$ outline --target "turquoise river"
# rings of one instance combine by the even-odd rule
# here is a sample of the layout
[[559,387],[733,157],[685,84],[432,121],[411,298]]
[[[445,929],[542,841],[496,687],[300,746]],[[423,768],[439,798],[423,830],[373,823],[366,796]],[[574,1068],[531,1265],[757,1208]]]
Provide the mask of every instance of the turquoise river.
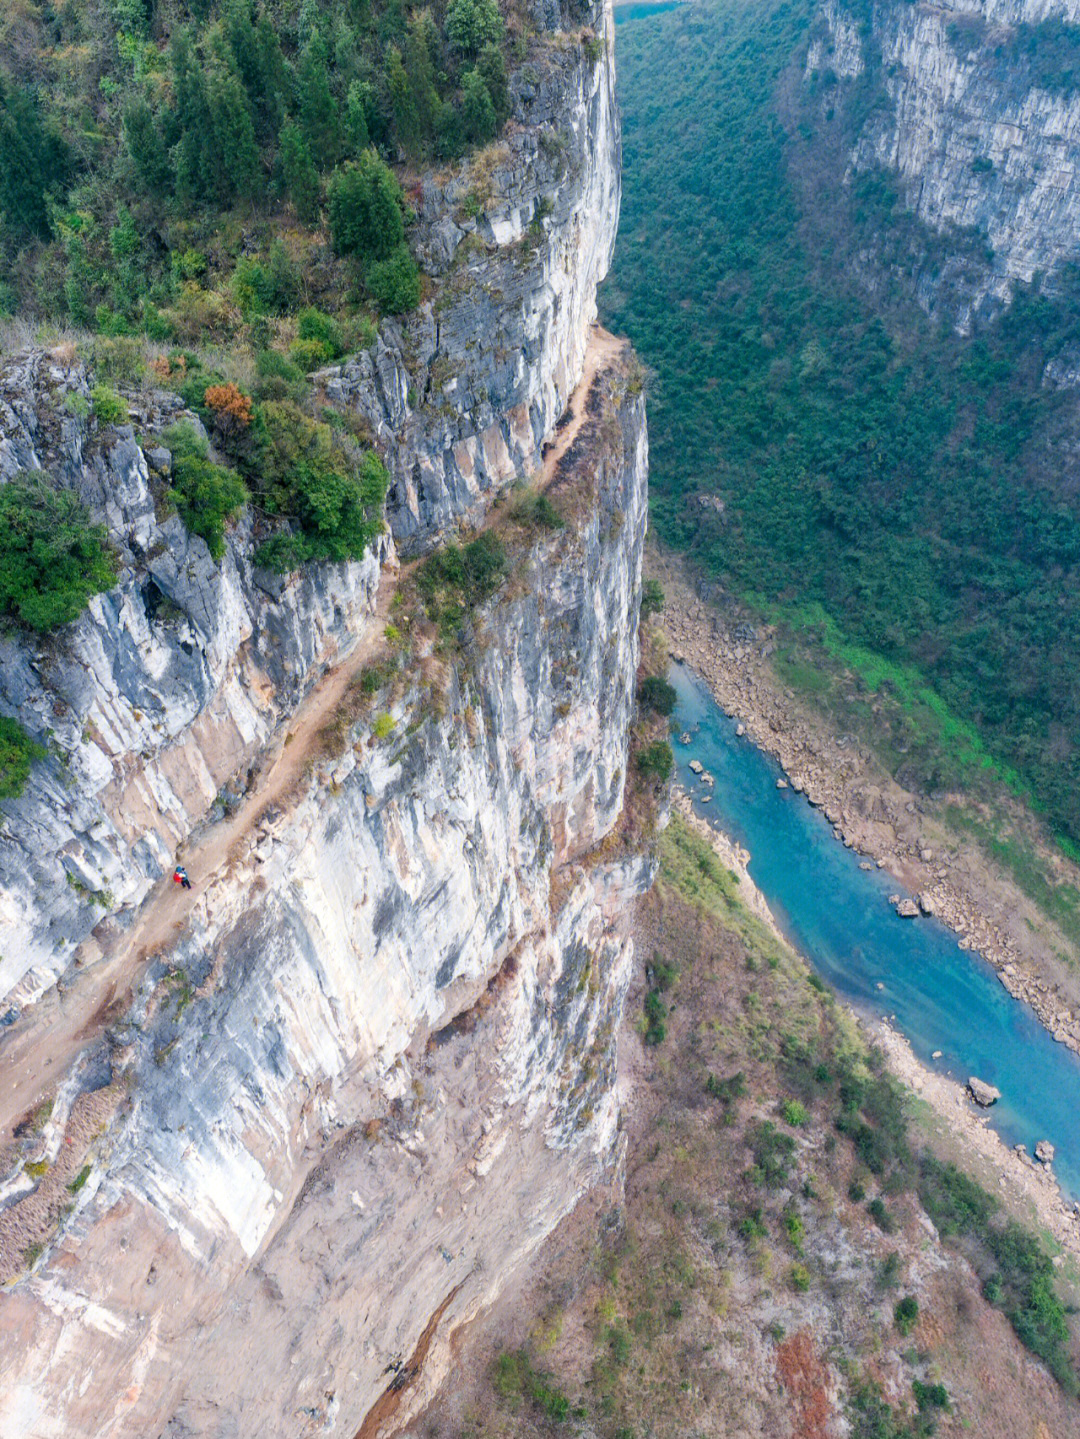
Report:
[[[780,767],[747,738],[737,736],[735,722],[716,705],[702,681],[687,668],[673,664],[669,677],[678,694],[673,745],[679,781],[693,798],[695,812],[750,851],[750,873],[788,938],[845,1000],[865,1015],[891,1018],[920,1061],[963,1082],[972,1074],[1000,1088],[1003,1099],[989,1111],[990,1122],[1008,1146],[1023,1142],[1031,1154],[1038,1139],[1049,1139],[1056,1147],[1054,1170],[1064,1193],[1080,1200],[1080,1057],[1053,1040],[1029,1007],[1009,995],[984,959],[958,947],[957,937],[935,919],[900,919],[888,902],[888,895],[903,890],[885,872],[860,870],[860,855],[838,842],[823,815],[792,789],[777,789]],[[707,789],[689,768],[689,760],[698,759],[715,780],[715,788]],[[678,741],[687,730],[693,737],[690,746]]]

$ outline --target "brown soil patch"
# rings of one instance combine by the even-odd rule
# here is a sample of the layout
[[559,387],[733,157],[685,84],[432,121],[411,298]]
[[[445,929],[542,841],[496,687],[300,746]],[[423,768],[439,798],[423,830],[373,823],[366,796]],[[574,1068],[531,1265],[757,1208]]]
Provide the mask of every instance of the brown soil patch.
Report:
[[795,1404],[793,1439],[828,1439],[826,1426],[831,1410],[827,1390],[827,1371],[816,1354],[811,1333],[804,1328],[778,1345],[776,1357],[776,1373],[778,1381],[793,1399]]
[[393,1380],[368,1413],[356,1434],[355,1439],[375,1439],[382,1425],[392,1418],[398,1407],[404,1394],[420,1373],[435,1336],[438,1324],[446,1310],[463,1285],[458,1284],[450,1292],[433,1313],[409,1359],[397,1372]]

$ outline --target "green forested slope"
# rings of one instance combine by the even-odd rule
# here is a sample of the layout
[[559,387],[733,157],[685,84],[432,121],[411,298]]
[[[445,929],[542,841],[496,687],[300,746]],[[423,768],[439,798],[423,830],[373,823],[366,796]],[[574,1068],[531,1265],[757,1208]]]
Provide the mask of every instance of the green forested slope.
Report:
[[[905,277],[933,271],[949,246],[980,249],[978,236],[931,236],[899,208],[889,178],[874,174],[843,187],[844,158],[858,115],[882,98],[872,69],[844,115],[825,106],[798,80],[813,14],[811,0],[706,0],[617,30],[625,136],[624,200],[618,253],[603,301],[607,325],[629,334],[655,373],[649,406],[654,520],[660,535],[784,622],[804,651],[861,675],[863,691],[891,692],[901,716],[891,743],[905,777],[938,789],[991,773],[1025,787],[1062,837],[1080,838],[1080,593],[1080,521],[1066,445],[1071,401],[1039,382],[1047,361],[1080,336],[1076,283],[1058,278],[1056,296],[1021,290],[1006,315],[964,339],[905,299]],[[854,277],[856,257],[874,254],[882,282],[873,294]],[[698,493],[721,496],[724,513],[697,504]]]
[[[493,137],[508,115],[504,21],[495,0],[439,0],[427,7],[392,0],[13,0],[0,15],[0,309],[53,318],[112,334],[140,333],[190,343],[231,337],[230,304],[279,315],[294,307],[302,284],[284,249],[265,254],[274,234],[289,224],[311,232],[328,215],[335,249],[353,268],[335,279],[341,290],[351,283],[384,311],[415,307],[421,290],[384,160],[448,160]],[[241,273],[229,292],[217,285],[240,260]]]

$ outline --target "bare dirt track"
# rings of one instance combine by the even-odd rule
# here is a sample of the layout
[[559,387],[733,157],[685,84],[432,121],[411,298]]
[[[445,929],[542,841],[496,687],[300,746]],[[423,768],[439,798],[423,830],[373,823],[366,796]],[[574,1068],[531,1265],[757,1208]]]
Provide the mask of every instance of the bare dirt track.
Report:
[[[83,1046],[98,1034],[118,1002],[121,1006],[147,958],[174,942],[192,912],[224,870],[234,846],[249,834],[263,810],[287,797],[311,760],[320,731],[358,673],[383,648],[383,629],[396,588],[396,577],[387,570],[380,584],[379,600],[368,631],[343,661],[324,675],[292,717],[278,752],[232,816],[209,829],[201,840],[184,847],[182,857],[192,882],[187,892],[167,877],[159,881],[142,905],[135,923],[106,955],[76,980],[44,997],[0,1049],[3,1071],[0,1081],[0,1144],[10,1138],[15,1123],[36,1101],[44,1085],[57,1078]],[[51,1065],[54,1073],[46,1078],[43,1070]]]
[[[234,814],[182,849],[182,860],[192,878],[189,892],[164,877],[148,894],[133,924],[98,961],[44,996],[0,1042],[0,1149],[11,1139],[15,1126],[54,1087],[74,1059],[130,1001],[130,993],[149,957],[173,945],[228,865],[231,852],[250,834],[265,809],[288,799],[315,756],[320,733],[358,675],[384,649],[384,627],[400,583],[413,567],[385,568],[380,580],[378,603],[367,630],[352,650],[320,679],[284,727],[274,759],[264,767]],[[578,435],[587,413],[588,396],[596,376],[622,352],[625,344],[595,325],[591,331],[581,377],[554,438],[545,448],[537,487],[546,490]]]

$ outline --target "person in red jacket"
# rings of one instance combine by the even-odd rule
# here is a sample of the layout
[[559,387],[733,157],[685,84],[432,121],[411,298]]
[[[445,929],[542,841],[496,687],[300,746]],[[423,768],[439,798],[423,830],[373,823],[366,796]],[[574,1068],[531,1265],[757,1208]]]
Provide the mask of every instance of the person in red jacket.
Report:
[[177,865],[172,876],[174,883],[181,885],[185,889],[191,889],[191,884],[185,868],[181,865]]

